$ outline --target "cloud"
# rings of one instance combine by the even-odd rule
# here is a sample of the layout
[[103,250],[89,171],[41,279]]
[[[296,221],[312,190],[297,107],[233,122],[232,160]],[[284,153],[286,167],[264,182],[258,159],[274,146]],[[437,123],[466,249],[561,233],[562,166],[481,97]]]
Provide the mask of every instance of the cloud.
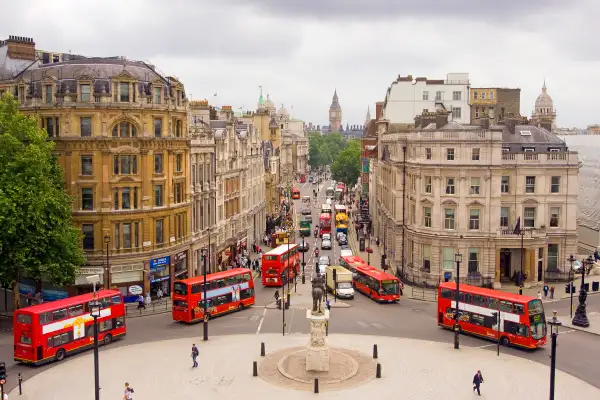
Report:
[[520,18],[529,14],[543,12],[549,8],[560,7],[572,7],[577,1],[566,2],[562,0],[446,0],[301,0],[297,1],[289,0],[234,0],[237,4],[246,5],[251,5],[257,9],[268,13],[292,18],[305,17],[327,20],[346,19],[355,19],[362,20],[375,18],[380,19],[391,19],[417,17],[431,18],[436,17],[466,19],[477,17],[482,17],[486,19],[496,19],[500,17]]

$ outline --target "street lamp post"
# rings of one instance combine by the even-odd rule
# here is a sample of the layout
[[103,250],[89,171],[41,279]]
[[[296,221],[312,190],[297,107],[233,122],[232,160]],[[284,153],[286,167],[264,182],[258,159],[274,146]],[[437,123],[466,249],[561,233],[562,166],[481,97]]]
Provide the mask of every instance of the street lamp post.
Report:
[[575,313],[575,315],[572,321],[573,325],[586,328],[590,325],[586,312],[586,305],[587,293],[585,287],[585,279],[586,265],[593,265],[594,261],[591,255],[587,259],[582,261],[582,278],[579,295],[579,304]]
[[306,266],[305,259],[305,255],[306,251],[307,251],[305,238],[303,236],[302,241],[303,245],[302,260],[302,284],[305,284],[305,264]]
[[523,291],[523,269],[524,249],[524,239],[525,231],[521,230],[520,234],[521,236],[521,244],[520,265],[519,286],[519,294],[522,295]]
[[573,286],[574,277],[573,264],[575,260],[576,260],[572,254],[571,254],[568,260],[570,262],[570,266],[569,277],[570,277],[569,282],[570,288],[569,286],[570,300],[570,317],[572,320],[573,316],[573,294],[574,284]]
[[203,303],[203,341],[208,341],[208,310],[207,287],[206,283],[207,281],[207,270],[210,265],[210,259],[211,255],[210,251],[211,245],[211,230],[209,227],[208,232],[208,248],[202,250],[203,262],[203,293],[202,297]]
[[455,312],[454,338],[454,348],[459,350],[459,335],[460,331],[459,318],[459,308],[460,294],[459,290],[460,280],[460,265],[462,261],[462,255],[458,250],[455,254],[455,260],[457,269],[456,280],[456,284],[455,301],[456,305]]
[[109,253],[109,249],[110,237],[108,233],[104,235],[104,242],[106,246],[106,264],[104,280],[104,285],[105,289],[109,289],[110,287],[110,272]]
[[555,384],[556,357],[557,338],[559,329],[559,327],[563,324],[556,318],[557,312],[553,311],[553,318],[547,323],[550,325],[551,333],[551,355],[550,384],[550,388],[549,399],[554,400]]
[[90,313],[94,320],[94,361],[95,383],[95,400],[100,400],[99,370],[99,353],[98,330],[98,319],[100,315],[101,303],[97,301],[96,292],[94,292],[93,299],[88,305]]

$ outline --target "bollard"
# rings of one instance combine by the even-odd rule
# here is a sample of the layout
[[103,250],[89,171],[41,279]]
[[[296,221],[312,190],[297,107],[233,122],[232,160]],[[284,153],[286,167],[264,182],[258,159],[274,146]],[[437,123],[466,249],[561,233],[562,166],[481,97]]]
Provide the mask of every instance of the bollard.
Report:
[[19,392],[19,395],[22,395],[22,377],[20,372],[18,375]]
[[261,356],[264,357],[265,355],[265,343],[263,342],[261,342]]
[[257,361],[253,361],[253,376],[256,377],[258,376],[258,368]]
[[381,364],[379,363],[377,363],[376,370],[376,378],[381,378]]
[[319,391],[318,378],[315,378],[314,381],[314,393],[319,393]]
[[376,359],[378,358],[378,349],[377,344],[374,344],[373,349],[373,358]]

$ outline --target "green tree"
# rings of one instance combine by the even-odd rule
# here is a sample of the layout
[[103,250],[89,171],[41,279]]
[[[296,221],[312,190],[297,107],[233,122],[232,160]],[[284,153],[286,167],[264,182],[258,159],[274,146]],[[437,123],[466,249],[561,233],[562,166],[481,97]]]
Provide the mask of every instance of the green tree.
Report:
[[73,282],[79,267],[86,262],[81,245],[81,232],[72,225],[71,208],[72,200],[66,192],[63,173],[53,154],[54,142],[47,140],[47,133],[38,127],[36,120],[25,116],[18,111],[16,102],[10,95],[0,99],[0,185],[0,282],[5,287],[13,286],[13,299],[14,309],[18,308],[18,283],[21,277],[26,276],[38,281],[43,279],[59,285]]
[[328,134],[322,135],[319,133],[309,134],[309,165],[314,168],[326,165],[331,165],[342,149],[344,149],[346,145],[346,141],[340,133],[334,132]]
[[331,167],[333,180],[344,182],[349,188],[355,185],[360,175],[361,165],[361,151],[360,142],[357,140],[351,140],[347,145],[337,156]]

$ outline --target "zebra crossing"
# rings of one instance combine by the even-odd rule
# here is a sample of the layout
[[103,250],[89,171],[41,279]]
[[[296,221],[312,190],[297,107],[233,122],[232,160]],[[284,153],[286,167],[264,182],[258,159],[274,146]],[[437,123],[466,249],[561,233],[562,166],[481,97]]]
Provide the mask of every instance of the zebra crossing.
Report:
[[374,329],[372,328],[383,330],[381,329],[386,329],[389,327],[388,326],[382,323],[378,322],[370,322],[362,320],[357,320],[356,323],[358,325],[362,328],[367,329]]

